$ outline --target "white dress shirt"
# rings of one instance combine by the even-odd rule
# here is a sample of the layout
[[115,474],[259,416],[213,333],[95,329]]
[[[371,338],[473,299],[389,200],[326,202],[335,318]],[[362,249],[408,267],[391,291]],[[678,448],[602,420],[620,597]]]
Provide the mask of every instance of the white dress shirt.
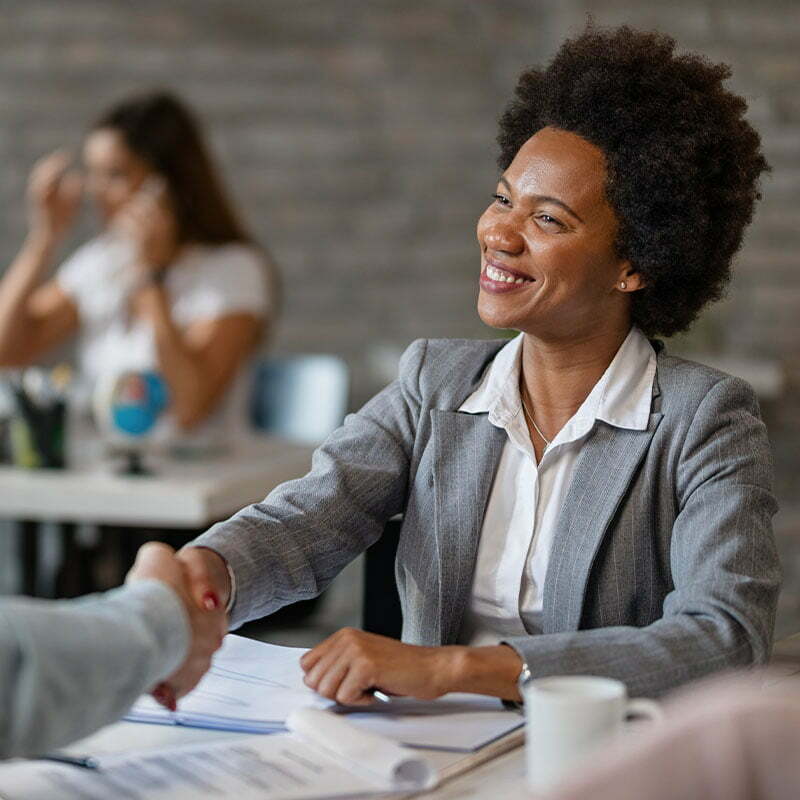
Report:
[[523,333],[501,348],[486,370],[478,388],[458,410],[467,413],[488,413],[488,421],[508,433],[489,495],[482,526],[470,598],[459,638],[462,643],[475,646],[496,644],[506,637],[541,633],[542,593],[558,515],[569,488],[582,444],[598,420],[623,429],[646,430],[649,420],[656,363],[655,351],[642,332],[633,327],[603,375],[577,411],[546,448],[538,466],[521,405],[519,386]]

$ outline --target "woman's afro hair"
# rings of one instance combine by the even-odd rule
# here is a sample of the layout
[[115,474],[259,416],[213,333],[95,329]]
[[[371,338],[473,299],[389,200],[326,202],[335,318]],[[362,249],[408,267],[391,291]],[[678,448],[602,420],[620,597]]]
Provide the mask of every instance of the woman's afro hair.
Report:
[[722,87],[732,73],[726,64],[713,64],[699,55],[675,55],[675,40],[663,34],[639,32],[626,26],[606,31],[590,24],[579,37],[566,40],[546,69],[531,68],[523,73],[499,124],[500,168],[506,169],[522,145],[540,129],[550,126],[578,134],[604,151],[607,170],[606,195],[619,220],[616,249],[641,275],[646,287],[632,295],[632,319],[648,336],[669,336],[688,328],[705,305],[720,298],[730,278],[732,258],[741,245],[744,230],[752,217],[755,201],[760,198],[758,179],[769,167],[761,151],[759,135],[744,118],[746,101]]

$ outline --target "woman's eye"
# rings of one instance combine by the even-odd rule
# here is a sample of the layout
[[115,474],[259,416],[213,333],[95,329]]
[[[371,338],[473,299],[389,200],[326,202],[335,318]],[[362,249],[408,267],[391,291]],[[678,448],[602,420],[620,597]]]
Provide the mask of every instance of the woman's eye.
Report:
[[538,220],[547,225],[554,225],[562,228],[564,227],[563,223],[549,215],[545,214],[540,214],[536,216]]
[[498,204],[503,205],[508,205],[510,201],[503,195],[494,192],[491,196]]

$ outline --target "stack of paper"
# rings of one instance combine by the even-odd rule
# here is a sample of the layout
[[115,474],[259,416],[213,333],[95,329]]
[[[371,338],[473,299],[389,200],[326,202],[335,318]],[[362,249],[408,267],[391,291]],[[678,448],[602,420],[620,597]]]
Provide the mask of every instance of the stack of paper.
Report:
[[328,707],[334,703],[319,696],[303,684],[299,658],[306,650],[266,644],[235,635],[227,635],[220,651],[215,654],[211,669],[192,692],[180,701],[178,712],[170,712],[148,696],[141,696],[125,718],[131,721],[170,724],[253,733],[267,733],[285,730],[287,717],[295,709],[307,706]]
[[107,800],[112,797],[133,800],[191,800],[202,797],[236,800],[303,800],[309,798],[336,798],[380,793],[418,791],[430,788],[436,784],[436,774],[431,764],[422,757],[383,738],[358,729],[327,711],[308,708],[291,713],[287,721],[288,733],[271,736],[244,737],[230,742],[199,744],[98,758],[98,769],[83,769],[39,761],[18,762],[0,766],[0,787],[7,800]]

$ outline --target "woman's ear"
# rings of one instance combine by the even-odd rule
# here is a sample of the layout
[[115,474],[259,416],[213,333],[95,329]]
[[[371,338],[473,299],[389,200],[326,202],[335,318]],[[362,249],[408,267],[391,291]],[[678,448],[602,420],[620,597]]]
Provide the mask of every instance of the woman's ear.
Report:
[[646,284],[641,274],[632,267],[629,262],[625,262],[623,268],[620,272],[616,285],[617,289],[624,292],[632,292],[644,288]]

